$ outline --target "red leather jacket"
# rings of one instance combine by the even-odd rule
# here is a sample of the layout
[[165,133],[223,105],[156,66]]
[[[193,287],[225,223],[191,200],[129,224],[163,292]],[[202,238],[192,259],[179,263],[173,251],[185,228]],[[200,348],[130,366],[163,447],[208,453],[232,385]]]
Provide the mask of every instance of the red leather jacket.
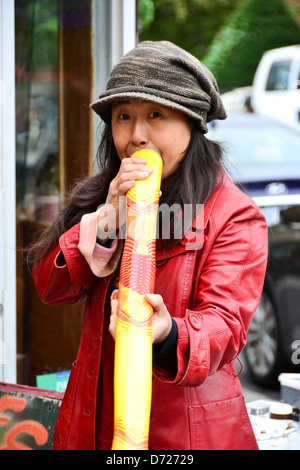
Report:
[[[246,333],[260,299],[265,273],[267,258],[267,229],[265,219],[253,201],[239,190],[226,176],[204,207],[204,243],[201,249],[182,243],[170,249],[157,250],[157,268],[155,292],[161,294],[178,327],[177,355],[177,370],[172,370],[154,364],[149,446],[150,450],[219,449],[258,449],[254,434],[248,416],[235,366],[235,359],[246,344]],[[42,299],[48,303],[59,304],[74,303],[83,297],[87,298],[81,342],[57,421],[53,449],[94,449],[97,388],[101,356],[104,304],[109,278],[99,278],[94,276],[78,248],[80,223],[61,236],[58,246],[46,257],[35,266],[34,277],[37,289]],[[61,267],[57,266],[56,259],[61,249],[67,264]],[[202,227],[197,219],[193,223],[193,231]]]

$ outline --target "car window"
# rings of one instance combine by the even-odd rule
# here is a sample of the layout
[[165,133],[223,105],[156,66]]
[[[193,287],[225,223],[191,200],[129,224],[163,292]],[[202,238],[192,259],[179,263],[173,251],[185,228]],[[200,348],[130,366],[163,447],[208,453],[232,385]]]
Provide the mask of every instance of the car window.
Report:
[[300,155],[300,134],[292,131],[287,128],[273,124],[265,124],[259,121],[255,123],[250,121],[238,122],[230,123],[225,121],[221,125],[215,121],[215,125],[210,127],[209,133],[207,135],[208,138],[220,142],[223,146],[228,162],[238,168],[242,167],[277,166],[298,164]]
[[265,207],[260,207],[261,212],[264,214],[268,227],[276,226],[281,223],[280,222],[280,212],[282,208],[280,205],[280,207],[276,206],[269,206]]
[[288,82],[291,65],[292,61],[290,60],[280,60],[282,61],[277,61],[272,64],[268,78],[266,86],[266,91],[284,90],[288,90]]

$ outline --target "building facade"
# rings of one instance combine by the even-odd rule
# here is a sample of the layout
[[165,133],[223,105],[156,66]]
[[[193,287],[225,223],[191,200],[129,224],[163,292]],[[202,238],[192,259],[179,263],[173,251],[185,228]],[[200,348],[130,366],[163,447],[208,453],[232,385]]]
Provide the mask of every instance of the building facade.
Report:
[[105,87],[106,80],[113,65],[136,44],[136,0],[21,0],[0,0],[0,228],[0,381],[35,386],[37,376],[68,371],[76,356],[80,337],[83,312],[83,304],[64,307],[56,307],[43,304],[36,294],[31,274],[25,262],[24,248],[33,242],[38,231],[49,224],[59,209],[64,196],[78,180],[92,174],[95,169],[93,163],[99,137],[99,119],[91,112],[89,105]]

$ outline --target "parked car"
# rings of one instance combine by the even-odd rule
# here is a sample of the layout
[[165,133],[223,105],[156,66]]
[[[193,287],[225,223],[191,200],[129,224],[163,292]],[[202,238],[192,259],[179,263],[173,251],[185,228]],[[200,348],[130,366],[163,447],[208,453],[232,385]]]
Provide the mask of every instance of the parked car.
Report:
[[256,113],[272,116],[291,124],[299,126],[300,122],[300,45],[294,45],[283,47],[266,51],[263,55],[258,65],[254,78],[251,96],[251,105]]
[[294,128],[272,119],[254,114],[233,114],[224,121],[214,121],[210,126],[208,138],[222,142],[227,154],[227,170],[234,182],[252,197],[257,203],[266,217],[269,231],[269,259],[262,297],[249,330],[247,344],[243,356],[253,381],[263,386],[273,386],[278,383],[278,373],[299,369],[300,354],[294,351],[300,348],[300,132]]

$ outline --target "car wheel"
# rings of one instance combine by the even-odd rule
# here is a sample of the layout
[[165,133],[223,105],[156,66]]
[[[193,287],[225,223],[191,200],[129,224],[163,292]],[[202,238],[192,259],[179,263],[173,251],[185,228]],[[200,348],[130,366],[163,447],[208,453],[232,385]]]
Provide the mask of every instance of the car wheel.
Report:
[[263,292],[259,305],[256,311],[249,329],[247,337],[247,344],[244,351],[245,362],[247,366],[249,374],[255,383],[267,387],[271,387],[278,386],[278,375],[282,371],[283,363],[280,344],[280,334],[276,312],[272,302],[268,294]]

